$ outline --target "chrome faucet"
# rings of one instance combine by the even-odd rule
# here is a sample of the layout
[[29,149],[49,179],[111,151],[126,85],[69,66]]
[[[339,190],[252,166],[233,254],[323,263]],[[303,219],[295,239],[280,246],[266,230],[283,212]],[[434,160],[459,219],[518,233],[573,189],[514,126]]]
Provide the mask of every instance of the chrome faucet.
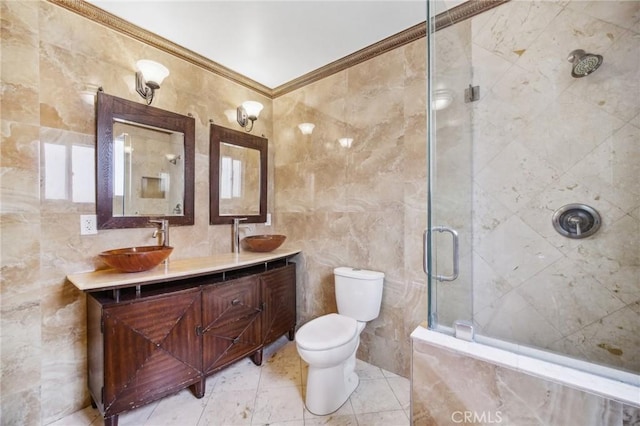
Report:
[[233,221],[233,252],[236,253],[240,253],[240,221],[243,221],[249,219],[245,217],[246,218],[234,218]]
[[157,226],[152,235],[152,238],[157,238],[157,244],[161,246],[170,246],[169,233],[169,219],[160,219],[158,220],[150,220],[149,222]]

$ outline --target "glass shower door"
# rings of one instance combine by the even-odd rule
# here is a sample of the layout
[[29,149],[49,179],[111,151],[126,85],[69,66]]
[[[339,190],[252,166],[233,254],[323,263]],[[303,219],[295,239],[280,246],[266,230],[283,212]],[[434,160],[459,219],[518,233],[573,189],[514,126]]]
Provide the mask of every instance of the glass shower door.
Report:
[[471,26],[462,22],[434,32],[434,27],[440,23],[430,18],[446,11],[446,2],[429,2],[429,81],[431,125],[429,129],[429,208],[428,229],[425,235],[427,250],[431,254],[426,260],[429,277],[430,298],[429,303],[429,327],[446,331],[457,322],[472,323],[472,268],[471,245],[472,180],[471,173],[472,145],[470,104],[465,101],[465,93],[469,94],[469,87],[472,82],[470,50]]
[[[640,369],[640,209],[640,147],[640,103],[637,96],[640,86],[639,2],[616,1],[572,2],[553,0],[543,2],[511,1],[502,3],[429,33],[430,128],[429,133],[429,238],[430,328],[446,329],[459,320],[472,322],[477,334],[505,346],[548,351],[637,373]],[[439,281],[436,276],[453,274],[453,250],[451,234],[438,227],[454,228],[459,236],[459,276],[453,281]],[[430,2],[430,16],[456,16],[455,10],[443,8],[454,1]],[[583,58],[602,61],[585,75],[576,76]],[[600,227],[592,235],[584,232],[592,213],[598,212]],[[464,90],[479,84],[479,101],[465,102]],[[553,226],[556,217],[564,227]],[[479,7],[483,2],[467,2]]]

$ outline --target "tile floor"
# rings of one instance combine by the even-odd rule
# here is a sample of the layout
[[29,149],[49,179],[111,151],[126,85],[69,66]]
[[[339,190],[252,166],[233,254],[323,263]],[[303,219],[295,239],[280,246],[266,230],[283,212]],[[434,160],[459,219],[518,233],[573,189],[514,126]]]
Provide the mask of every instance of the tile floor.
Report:
[[[308,426],[312,425],[395,426],[409,426],[410,388],[409,380],[359,360],[356,367],[361,383],[347,402],[335,413],[325,416],[315,416],[304,408],[304,396],[307,366],[298,356],[294,342],[290,342],[284,337],[265,349],[263,366],[257,367],[247,358],[207,378],[205,397],[197,400],[188,389],[156,402],[119,416],[119,426],[225,426],[258,425]],[[88,407],[54,423],[49,426],[101,426],[103,421],[97,410]]]

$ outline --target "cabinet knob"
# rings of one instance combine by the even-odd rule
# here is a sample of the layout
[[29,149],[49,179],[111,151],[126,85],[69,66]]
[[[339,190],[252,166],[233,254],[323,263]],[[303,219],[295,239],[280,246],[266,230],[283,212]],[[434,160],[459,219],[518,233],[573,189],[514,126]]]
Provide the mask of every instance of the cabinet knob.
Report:
[[234,306],[239,305],[241,302],[241,300],[236,298],[231,301],[231,305]]

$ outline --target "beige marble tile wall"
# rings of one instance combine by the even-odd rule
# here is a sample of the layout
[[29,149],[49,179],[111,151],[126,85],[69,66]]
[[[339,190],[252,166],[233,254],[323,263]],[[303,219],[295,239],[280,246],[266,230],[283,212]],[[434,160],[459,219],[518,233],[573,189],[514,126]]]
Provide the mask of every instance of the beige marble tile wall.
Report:
[[192,113],[196,121],[196,150],[195,225],[172,229],[173,258],[183,258],[229,251],[231,243],[230,226],[208,226],[208,130],[209,120],[233,128],[223,112],[250,98],[266,105],[253,132],[271,137],[271,101],[247,89],[101,26],[59,7],[43,2],[1,1],[0,5],[2,20],[1,44],[2,56],[1,79],[2,97],[1,194],[2,269],[0,303],[1,424],[46,424],[89,404],[86,383],[85,297],[64,279],[68,273],[90,270],[102,266],[96,256],[100,251],[111,248],[152,243],[151,229],[110,230],[91,236],[79,236],[79,214],[95,214],[95,203],[76,203],[69,199],[47,199],[44,187],[47,177],[43,149],[45,144],[60,145],[68,150],[75,146],[94,148],[95,144],[95,115],[93,106],[82,101],[81,93],[89,85],[101,86],[110,94],[142,103],[134,88],[135,61],[148,57],[166,65],[171,72],[154,99],[154,106],[184,114]]
[[[467,62],[472,65],[472,81],[481,87],[481,99],[472,106],[472,186],[463,194],[472,193],[474,216],[472,266],[474,277],[473,310],[475,323],[482,334],[566,353],[570,355],[640,372],[640,184],[640,101],[640,2],[566,1],[514,1],[473,18],[465,35],[460,24],[437,33],[445,45],[454,46],[463,56],[437,51],[436,64],[450,70]],[[604,223],[598,234],[578,241],[565,238],[555,231],[550,221],[555,210],[568,203],[586,203],[600,212]],[[566,59],[570,51],[578,48],[605,56],[603,65],[592,74],[579,80],[571,77],[571,65]],[[459,134],[439,132],[439,144],[459,146]],[[441,306],[440,312],[460,312],[460,299],[453,294],[449,306]],[[464,274],[458,287],[467,287]]]
[[[426,316],[426,282],[422,267],[422,233],[426,225],[426,152],[425,85],[426,41],[422,39],[278,98],[274,100],[275,177],[276,193],[275,206],[277,226],[285,231],[289,239],[302,247],[304,259],[298,295],[299,324],[336,309],[333,280],[333,267],[350,266],[381,271],[386,274],[380,317],[369,323],[362,334],[358,358],[408,377],[410,355],[409,334]],[[311,135],[303,135],[296,126],[303,122],[312,122],[316,127]],[[338,141],[342,138],[352,138],[351,147],[344,147]]]
[[612,426],[636,424],[640,413],[640,408],[627,405],[504,367],[468,357],[447,349],[414,340],[413,344],[412,411],[412,424],[422,426],[458,424],[486,425],[491,424],[518,425],[557,425]]

